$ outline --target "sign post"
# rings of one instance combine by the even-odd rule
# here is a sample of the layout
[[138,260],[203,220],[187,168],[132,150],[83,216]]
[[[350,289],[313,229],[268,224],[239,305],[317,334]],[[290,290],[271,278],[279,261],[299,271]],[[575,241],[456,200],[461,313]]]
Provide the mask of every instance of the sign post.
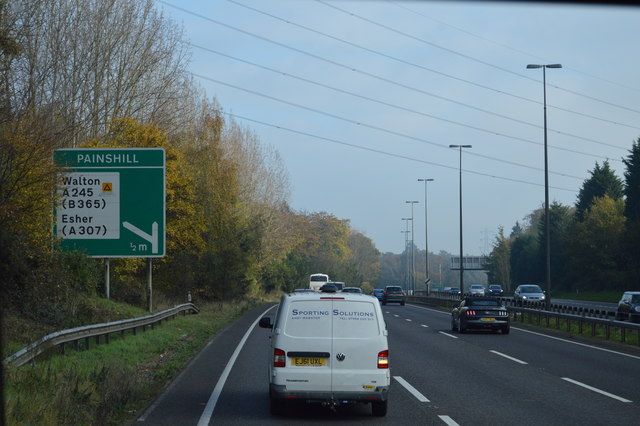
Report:
[[89,257],[104,258],[118,258],[122,257],[143,258],[163,257],[165,253],[165,235],[166,215],[165,192],[165,151],[161,148],[143,148],[99,149],[62,149],[54,151],[54,161],[64,172],[58,191],[59,199],[55,211],[56,220],[53,233],[60,239],[63,249],[85,251]]

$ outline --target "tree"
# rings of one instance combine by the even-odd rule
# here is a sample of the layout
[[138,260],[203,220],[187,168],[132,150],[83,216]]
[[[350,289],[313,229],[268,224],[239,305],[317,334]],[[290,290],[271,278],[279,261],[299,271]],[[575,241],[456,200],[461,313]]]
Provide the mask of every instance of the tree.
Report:
[[622,199],[615,200],[606,195],[594,199],[591,205],[584,214],[583,221],[575,223],[567,239],[567,253],[568,273],[572,291],[585,290],[601,291],[625,288],[626,284],[622,276],[620,260],[621,256],[621,243],[625,228],[624,203]]
[[498,234],[493,245],[493,249],[489,256],[488,263],[489,273],[488,278],[490,283],[501,283],[506,290],[511,289],[511,267],[510,263],[511,257],[511,244],[510,240],[504,237],[504,229],[501,225],[498,230]]
[[624,174],[625,178],[625,186],[624,191],[626,198],[625,202],[624,215],[626,218],[626,228],[624,239],[625,254],[630,274],[628,285],[632,287],[640,287],[640,244],[637,242],[640,241],[640,137],[633,144],[627,159],[623,159],[626,169]]
[[605,161],[601,167],[596,161],[595,168],[590,172],[591,176],[584,182],[579,192],[576,204],[576,218],[580,221],[584,220],[584,214],[595,201],[595,199],[607,196],[614,200],[621,200],[624,194],[624,188],[621,179],[616,176],[614,171],[610,167],[609,162]]
[[120,117],[130,117],[142,122],[152,122],[172,131],[195,117],[194,86],[187,70],[188,51],[181,30],[161,14],[152,0],[67,0],[53,1],[31,0],[14,0],[5,7],[8,36],[21,47],[20,54],[9,58],[1,69],[1,86],[9,88],[12,112],[30,111],[47,106],[67,124],[62,139],[65,146],[78,146],[84,139],[97,137],[105,132],[110,121]]
[[[574,214],[571,207],[563,205],[557,202],[552,202],[549,210],[550,238],[550,253],[551,281],[553,289],[563,289],[568,290],[570,286],[566,279],[566,261],[565,246],[570,227],[574,220]],[[546,239],[544,212],[539,227],[539,239],[540,243],[539,252],[539,258],[544,260],[546,255],[545,251]]]

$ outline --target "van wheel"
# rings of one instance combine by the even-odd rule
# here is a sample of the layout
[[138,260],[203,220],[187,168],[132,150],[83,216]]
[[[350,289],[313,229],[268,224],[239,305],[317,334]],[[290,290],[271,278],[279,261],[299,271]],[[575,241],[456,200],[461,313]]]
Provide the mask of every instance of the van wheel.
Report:
[[372,412],[374,416],[381,417],[386,416],[387,412],[388,401],[384,400],[386,401],[376,401],[371,403],[372,405]]
[[280,416],[281,415],[285,414],[285,413],[286,405],[285,407],[286,402],[280,399],[272,398],[270,398],[270,411],[272,415]]

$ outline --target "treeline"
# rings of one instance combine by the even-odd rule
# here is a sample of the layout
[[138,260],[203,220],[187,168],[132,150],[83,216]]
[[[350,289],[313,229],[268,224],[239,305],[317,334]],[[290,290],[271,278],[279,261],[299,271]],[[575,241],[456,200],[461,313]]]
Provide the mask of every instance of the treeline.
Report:
[[[590,171],[590,177],[584,181],[574,206],[568,206],[555,202],[549,207],[551,281],[552,291],[572,292],[640,289],[640,138],[633,143],[626,158],[622,160],[625,167],[624,179],[617,176],[607,161],[600,164],[596,162],[594,169]],[[500,227],[489,260],[489,281],[504,284],[509,288],[522,283],[545,283],[545,251],[546,239],[544,209],[540,208],[532,212],[521,225],[517,221],[508,236]]]
[[[163,147],[166,151],[166,226],[167,256],[153,261],[154,288],[183,301],[188,291],[202,299],[230,300],[262,292],[307,286],[309,273],[322,272],[349,285],[375,286],[379,268],[379,253],[368,237],[350,227],[349,221],[324,213],[293,211],[288,204],[289,188],[287,172],[275,148],[263,144],[254,132],[225,116],[223,108],[205,94],[187,71],[189,56],[181,29],[161,14],[152,0],[0,0],[0,267],[3,307],[58,320],[82,309],[82,295],[98,293],[102,287],[101,262],[78,253],[61,252],[52,236],[52,209],[60,173],[52,164],[53,149],[78,147],[125,148]],[[145,262],[140,259],[112,260],[111,294],[115,298],[144,305]]]

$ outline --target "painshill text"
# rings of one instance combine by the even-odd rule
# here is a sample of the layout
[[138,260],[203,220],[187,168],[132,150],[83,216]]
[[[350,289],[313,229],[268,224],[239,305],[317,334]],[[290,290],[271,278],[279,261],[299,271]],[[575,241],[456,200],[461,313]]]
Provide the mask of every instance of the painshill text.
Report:
[[80,164],[135,164],[139,163],[135,153],[125,153],[111,154],[113,153],[101,154],[94,153],[88,154],[77,154],[77,163]]

